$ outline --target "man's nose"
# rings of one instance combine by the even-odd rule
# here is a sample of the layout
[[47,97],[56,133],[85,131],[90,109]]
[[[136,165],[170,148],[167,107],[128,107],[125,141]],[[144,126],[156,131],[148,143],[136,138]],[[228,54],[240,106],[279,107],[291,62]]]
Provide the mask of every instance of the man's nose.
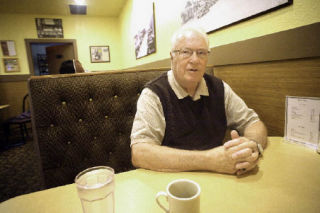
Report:
[[193,51],[193,52],[190,58],[192,62],[198,62],[199,60],[199,58],[196,51]]

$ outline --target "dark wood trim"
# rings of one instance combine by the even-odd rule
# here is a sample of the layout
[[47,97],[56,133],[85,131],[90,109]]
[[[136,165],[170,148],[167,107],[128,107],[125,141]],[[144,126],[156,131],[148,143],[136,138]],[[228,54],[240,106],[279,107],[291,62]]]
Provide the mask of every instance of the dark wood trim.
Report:
[[29,80],[27,79],[30,78],[31,75],[29,74],[26,74],[22,75],[1,75],[0,82],[0,83],[5,82],[12,82],[25,81]]
[[303,58],[311,58],[320,56],[320,41],[319,37],[320,33],[320,22],[318,22],[313,24],[300,27],[293,29],[280,32],[250,39],[229,44],[212,48],[210,57],[208,63],[215,66],[219,65],[242,64],[257,62],[261,62],[283,60]]
[[285,102],[286,96],[320,97],[320,57],[312,57],[314,58],[295,59],[267,62],[216,66],[214,70],[215,76],[223,80],[230,85],[233,91],[241,97],[249,107],[255,110],[258,114],[260,118],[267,126],[269,136],[284,136],[285,118]]
[[77,44],[75,39],[25,39],[26,48],[27,54],[28,62],[30,73],[33,77],[34,73],[33,64],[31,50],[31,44],[34,43],[66,43],[64,44],[70,43],[72,44],[74,49],[74,53],[75,59],[78,59]]

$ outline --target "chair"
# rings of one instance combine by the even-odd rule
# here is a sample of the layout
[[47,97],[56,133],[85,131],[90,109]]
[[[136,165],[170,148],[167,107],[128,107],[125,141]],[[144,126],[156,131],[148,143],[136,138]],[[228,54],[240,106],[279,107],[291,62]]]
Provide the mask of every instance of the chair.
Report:
[[[29,109],[29,105],[28,100],[29,95],[27,94],[23,97],[22,112],[22,113],[14,117],[9,118],[4,124],[4,129],[6,140],[7,145],[16,145],[25,144],[26,142],[26,138],[29,137],[27,126],[28,123],[31,123],[31,113]],[[19,142],[12,144],[13,143],[9,143],[11,134],[11,126],[15,126],[13,125],[18,125],[20,130],[21,137],[21,141],[17,141]]]

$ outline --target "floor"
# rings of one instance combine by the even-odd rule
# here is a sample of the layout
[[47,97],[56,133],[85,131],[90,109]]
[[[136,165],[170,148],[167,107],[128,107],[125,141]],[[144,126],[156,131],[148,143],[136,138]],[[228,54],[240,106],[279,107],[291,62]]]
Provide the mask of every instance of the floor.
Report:
[[36,191],[41,190],[40,177],[40,165],[35,152],[33,139],[29,138],[26,144],[15,147],[5,150],[0,150],[0,202],[4,201],[10,198],[23,194],[30,193]]

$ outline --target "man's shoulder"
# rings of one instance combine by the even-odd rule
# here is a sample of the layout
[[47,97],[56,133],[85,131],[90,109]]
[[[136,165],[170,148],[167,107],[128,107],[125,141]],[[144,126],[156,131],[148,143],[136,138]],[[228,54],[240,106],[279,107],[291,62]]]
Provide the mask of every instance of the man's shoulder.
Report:
[[150,88],[154,86],[159,85],[157,86],[164,84],[167,80],[168,76],[166,71],[165,73],[163,73],[159,76],[152,80],[146,83],[145,87],[148,88]]
[[209,74],[205,73],[204,76],[204,78],[207,84],[207,86],[214,86],[212,87],[220,86],[224,87],[224,82],[219,78]]
[[206,79],[210,79],[216,81],[220,81],[218,82],[223,81],[221,79],[213,75],[206,73],[204,75],[205,80]]

